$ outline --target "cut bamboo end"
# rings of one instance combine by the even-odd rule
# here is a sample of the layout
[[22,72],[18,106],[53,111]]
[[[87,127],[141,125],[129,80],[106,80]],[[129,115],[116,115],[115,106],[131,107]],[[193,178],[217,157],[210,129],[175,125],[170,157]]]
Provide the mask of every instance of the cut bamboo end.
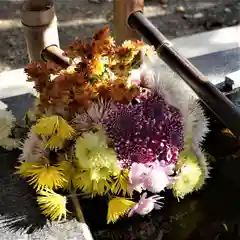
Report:
[[57,25],[57,16],[56,18],[53,2],[49,0],[39,1],[27,0],[29,1],[25,1],[22,7],[22,11],[21,20],[24,31],[28,52],[30,62],[37,61],[41,60],[41,51],[45,48],[50,45],[54,45],[59,46],[59,39]]
[[40,10],[44,9],[49,6],[51,7],[53,4],[53,0],[43,0],[39,1],[33,0],[25,0],[24,8],[32,11],[42,11]]
[[50,45],[42,50],[41,55],[41,56],[44,61],[51,61],[55,63],[64,68],[66,68],[70,66],[71,64],[70,58],[66,57],[63,50],[61,49],[56,45]]

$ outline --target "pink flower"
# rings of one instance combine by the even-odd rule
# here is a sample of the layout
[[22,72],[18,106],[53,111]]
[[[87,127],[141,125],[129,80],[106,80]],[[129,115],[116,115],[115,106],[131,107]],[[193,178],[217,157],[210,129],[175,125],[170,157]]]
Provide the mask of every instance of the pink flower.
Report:
[[129,173],[129,190],[131,191],[135,190],[139,192],[142,192],[142,190],[146,190],[150,191],[154,193],[158,193],[164,190],[164,188],[172,182],[172,177],[169,175],[173,174],[174,164],[171,164],[163,167],[159,161],[154,162],[150,164],[134,163],[133,164]]
[[145,177],[144,180],[144,187],[149,191],[153,193],[158,193],[164,190],[165,187],[170,184],[170,179],[168,175],[166,173],[164,169],[165,168],[159,167],[161,168],[155,168],[157,169],[152,168]]
[[173,164],[166,164],[166,161],[162,161],[164,160],[160,161],[156,160],[155,162],[144,164],[152,168],[153,169],[163,168],[166,174],[168,175],[172,175],[174,172],[175,164],[171,163]]
[[145,215],[149,213],[154,209],[161,209],[162,207],[162,203],[158,201],[161,199],[163,199],[163,197],[161,197],[158,195],[156,195],[146,198],[147,197],[147,193],[143,193],[140,200],[139,201],[130,211],[128,215],[130,217],[134,215],[136,213],[140,215]]
[[140,163],[133,163],[131,169],[129,173],[129,189],[131,193],[134,189],[135,190],[139,192],[143,192],[141,191],[145,189],[144,186],[144,178],[147,173],[151,169],[144,164]]

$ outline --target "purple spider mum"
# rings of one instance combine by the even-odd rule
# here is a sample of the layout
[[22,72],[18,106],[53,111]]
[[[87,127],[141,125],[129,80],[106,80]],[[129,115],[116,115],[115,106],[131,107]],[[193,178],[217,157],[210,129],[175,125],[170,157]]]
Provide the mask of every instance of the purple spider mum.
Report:
[[183,147],[183,119],[179,110],[167,104],[160,96],[151,94],[140,98],[138,104],[127,104],[129,105],[119,104],[117,109],[111,110],[107,116],[102,122],[105,128],[107,135],[113,140],[118,157],[122,168],[127,168],[131,166],[133,162],[140,163],[147,163],[159,160],[164,166],[172,163],[176,163],[179,151],[181,151]]

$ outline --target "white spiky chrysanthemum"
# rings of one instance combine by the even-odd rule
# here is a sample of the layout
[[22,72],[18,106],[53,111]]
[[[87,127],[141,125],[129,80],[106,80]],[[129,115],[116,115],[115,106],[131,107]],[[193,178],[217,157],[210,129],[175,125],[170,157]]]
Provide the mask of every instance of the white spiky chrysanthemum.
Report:
[[14,139],[10,137],[11,133],[15,123],[16,119],[10,110],[0,109],[0,146],[8,150],[12,150],[13,148],[17,148],[19,143],[17,139]]
[[12,112],[7,110],[1,109],[0,110],[0,139],[9,137],[10,134],[16,120],[16,119],[12,113]]
[[[204,180],[208,179],[210,176],[210,172],[211,168],[206,158],[206,157],[203,152],[202,152],[200,147],[195,145],[196,146],[192,146],[192,150],[194,153],[197,159],[198,159],[199,165],[201,168],[204,175]],[[203,184],[206,182],[201,183]]]
[[90,130],[93,126],[98,124],[101,120],[107,116],[108,112],[109,109],[113,109],[114,105],[111,101],[105,101],[101,99],[98,102],[94,103],[91,104],[91,105],[85,113],[81,114],[77,114],[75,118],[73,119],[72,124],[74,128],[79,133],[84,132]]
[[5,149],[10,151],[11,150],[19,148],[20,142],[20,140],[18,139],[10,138],[6,137],[8,138],[1,138],[0,141],[0,146]]
[[145,83],[153,90],[160,95],[163,96],[167,103],[175,107],[180,110],[184,118],[184,136],[192,136],[195,143],[198,144],[202,141],[208,131],[208,122],[201,107],[195,94],[185,82],[179,77],[167,66],[163,64],[156,55],[152,59],[145,57],[142,67],[142,73]]
[[144,80],[144,84],[158,94],[164,97],[165,101],[169,104],[179,109],[183,117],[185,145],[185,148],[192,148],[194,151],[204,174],[207,179],[209,176],[209,167],[205,157],[201,149],[201,145],[202,141],[205,137],[208,132],[208,120],[204,114],[203,110],[199,103],[198,99],[196,95],[184,81],[179,77],[166,65],[161,61],[157,55],[151,55],[153,56],[144,57],[143,62],[141,69],[141,74]]
[[20,161],[31,162],[36,162],[43,157],[46,152],[45,145],[46,144],[43,140],[39,138],[39,136],[34,133],[30,131],[28,134],[28,136],[23,143],[21,148],[22,150],[22,152],[19,158]]

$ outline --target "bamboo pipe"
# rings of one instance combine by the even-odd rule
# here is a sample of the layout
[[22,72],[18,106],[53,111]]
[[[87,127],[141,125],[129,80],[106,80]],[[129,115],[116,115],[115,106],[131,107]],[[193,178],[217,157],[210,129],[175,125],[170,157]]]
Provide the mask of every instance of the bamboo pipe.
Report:
[[37,61],[41,60],[41,50],[50,45],[54,45],[59,46],[59,41],[57,25],[57,19],[55,13],[53,2],[52,0],[25,0],[22,7],[21,17],[21,21],[24,31],[27,47],[29,59],[30,62]]
[[50,45],[43,49],[41,53],[41,56],[44,61],[52,61],[62,67],[65,68],[69,67],[71,64],[70,57],[69,59],[66,55],[65,57],[64,51],[57,46],[55,45]]
[[225,96],[210,82],[207,79],[203,74],[190,63],[187,59],[182,56],[174,49],[172,45],[156,27],[144,16],[142,12],[138,11],[130,14],[128,18],[128,23],[131,28],[134,29],[142,36],[152,45],[154,46],[160,58],[190,86],[200,99],[211,112],[228,128],[229,128],[236,137],[240,137],[240,112],[238,108]]
[[144,5],[144,0],[114,0],[113,13],[114,14],[113,21],[114,28],[113,29],[115,39],[117,44],[121,44],[123,41],[128,40],[139,40],[140,36],[132,29],[128,26],[127,21],[128,17],[132,12],[139,11],[143,11]]

